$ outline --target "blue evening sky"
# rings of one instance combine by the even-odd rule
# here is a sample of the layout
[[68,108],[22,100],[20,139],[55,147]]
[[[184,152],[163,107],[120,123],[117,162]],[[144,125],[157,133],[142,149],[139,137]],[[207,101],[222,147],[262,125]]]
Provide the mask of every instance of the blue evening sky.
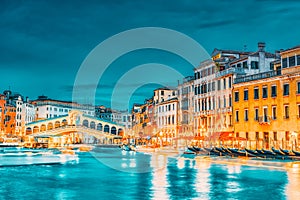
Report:
[[[133,0],[81,1],[77,0],[69,1],[17,0],[13,1],[7,0],[0,0],[0,93],[10,86],[12,90],[34,99],[39,95],[43,94],[55,99],[72,100],[72,88],[78,69],[88,53],[101,42],[113,35],[129,29],[141,27],[163,27],[179,31],[191,37],[201,44],[210,54],[214,48],[242,50],[246,44],[248,51],[256,51],[258,41],[265,41],[267,51],[272,51],[289,48],[300,44],[300,1],[294,0],[281,1],[277,0],[227,0],[172,0]],[[98,86],[99,90],[96,95],[96,104],[110,105],[109,101],[113,87],[122,75],[135,66],[147,63],[159,63],[167,65],[179,71],[185,76],[192,75],[194,66],[189,65],[186,61],[173,54],[161,51],[148,49],[130,53],[119,58],[108,69],[102,82]],[[154,88],[159,85],[149,84],[138,89],[131,98],[130,103],[136,102],[141,103],[146,98],[151,97]],[[166,76],[165,86],[176,86],[177,82],[173,77]],[[144,77],[147,74],[139,74]],[[121,105],[118,109],[124,109]]]

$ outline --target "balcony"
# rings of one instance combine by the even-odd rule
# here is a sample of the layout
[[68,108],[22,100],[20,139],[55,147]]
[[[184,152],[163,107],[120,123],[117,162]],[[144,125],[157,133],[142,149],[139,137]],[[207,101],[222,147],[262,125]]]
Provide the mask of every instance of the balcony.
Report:
[[245,72],[243,68],[235,68],[231,67],[233,68],[228,68],[222,71],[217,72],[215,76],[216,76],[216,78],[224,76],[230,74],[235,74],[233,73],[240,74],[245,74]]
[[295,74],[300,72],[300,66],[293,66],[295,67],[291,67],[282,69],[282,73],[283,75],[288,74]]
[[239,83],[248,82],[255,80],[257,80],[267,78],[273,77],[281,75],[281,70],[276,70],[278,71],[270,71],[257,74],[247,76],[239,77],[241,78],[236,78],[234,81],[235,84]]
[[269,116],[260,116],[258,119],[259,124],[270,124],[271,120],[271,117]]

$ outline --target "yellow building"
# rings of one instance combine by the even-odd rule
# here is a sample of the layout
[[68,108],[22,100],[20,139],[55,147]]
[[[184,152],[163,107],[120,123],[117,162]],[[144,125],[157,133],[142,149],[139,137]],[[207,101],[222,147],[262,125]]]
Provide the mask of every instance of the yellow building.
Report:
[[234,132],[236,137],[243,137],[247,139],[242,145],[252,149],[269,148],[273,146],[276,148],[295,149],[299,148],[300,134],[299,135],[300,125],[300,46],[298,46],[281,52],[281,61],[273,63],[273,71],[267,72],[242,77],[234,79],[233,100]]

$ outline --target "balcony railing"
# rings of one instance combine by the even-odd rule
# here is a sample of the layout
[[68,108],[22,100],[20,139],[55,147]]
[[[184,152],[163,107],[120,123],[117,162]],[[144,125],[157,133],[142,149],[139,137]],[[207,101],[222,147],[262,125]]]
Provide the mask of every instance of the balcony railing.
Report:
[[271,117],[269,116],[261,116],[258,118],[258,122],[261,124],[270,124],[271,120]]
[[245,82],[267,78],[273,77],[281,75],[281,70],[276,70],[278,71],[270,71],[257,74],[247,76],[239,77],[241,78],[236,78],[234,81],[235,84]]
[[300,67],[298,66],[294,67],[286,68],[282,69],[282,74],[292,74],[299,73],[300,71]]
[[230,74],[235,74],[233,73],[241,74],[245,74],[245,72],[243,68],[235,68],[231,67],[233,68],[228,68],[222,71],[217,72],[215,76],[216,76],[216,78],[224,76]]

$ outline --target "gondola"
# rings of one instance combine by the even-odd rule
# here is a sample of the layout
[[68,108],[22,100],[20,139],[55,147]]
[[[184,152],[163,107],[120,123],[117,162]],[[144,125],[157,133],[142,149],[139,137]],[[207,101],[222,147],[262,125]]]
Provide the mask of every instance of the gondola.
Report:
[[296,156],[300,156],[300,152],[293,150],[292,151]]
[[246,153],[246,151],[236,149],[230,148],[227,149],[232,152],[234,154],[238,156],[240,156],[247,157],[245,156],[254,157],[252,156],[251,155]]
[[241,156],[235,152],[234,152],[228,148],[222,147],[221,147],[223,150],[224,151],[232,157],[236,157]]
[[274,153],[279,156],[282,156],[287,155],[285,153],[280,150],[278,150],[273,147],[271,148]]
[[219,152],[214,148],[205,148],[204,146],[204,149],[207,153],[209,155],[214,155],[221,156],[220,152]]
[[261,149],[262,150],[256,149],[256,151],[257,151],[259,155],[257,156],[264,158],[275,158],[276,156],[277,155],[273,152],[267,150]]
[[188,150],[192,152],[197,153],[197,150],[192,147],[187,147]]
[[196,153],[197,152],[193,151],[193,149],[188,147],[188,149],[187,150],[183,152],[183,154],[190,155],[195,155]]
[[262,148],[263,153],[267,155],[270,155],[275,156],[276,154],[272,151],[267,150],[263,149]]
[[248,155],[255,157],[262,157],[262,154],[261,154],[254,150],[252,150],[245,148],[245,152],[246,151]]
[[215,151],[216,149],[217,153],[218,151],[220,156],[224,155],[228,156],[232,156],[231,153],[228,152],[221,148],[217,147],[215,147]]
[[285,149],[280,148],[281,153],[282,152],[286,155],[290,155],[290,152],[287,150],[283,150]]
[[196,150],[197,152],[202,151],[204,150],[198,147],[194,146],[192,148]]

